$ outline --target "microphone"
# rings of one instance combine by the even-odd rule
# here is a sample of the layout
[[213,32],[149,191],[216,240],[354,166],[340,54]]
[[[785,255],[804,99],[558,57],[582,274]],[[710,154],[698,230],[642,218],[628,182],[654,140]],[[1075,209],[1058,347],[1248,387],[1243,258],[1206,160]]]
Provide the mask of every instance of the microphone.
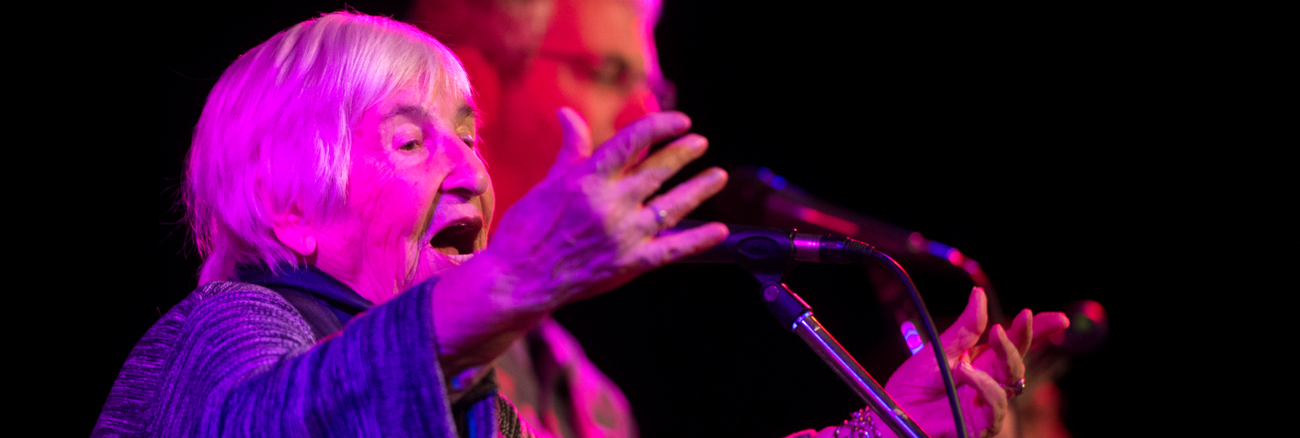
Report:
[[[785,230],[743,225],[726,224],[731,232],[725,241],[706,251],[677,261],[677,263],[738,263],[751,270],[755,268],[766,271],[779,270],[783,272],[798,262],[843,264],[860,262],[871,256],[875,250],[871,245],[842,235],[799,233],[794,229]],[[667,236],[703,225],[708,222],[684,219],[676,226],[657,233],[656,236]]]

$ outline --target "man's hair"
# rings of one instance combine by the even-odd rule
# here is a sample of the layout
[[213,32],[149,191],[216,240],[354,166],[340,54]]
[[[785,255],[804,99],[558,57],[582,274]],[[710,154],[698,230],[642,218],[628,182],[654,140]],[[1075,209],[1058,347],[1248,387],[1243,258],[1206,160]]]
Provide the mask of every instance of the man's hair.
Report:
[[[557,5],[555,0],[414,0],[407,16],[425,31],[438,37],[451,46],[472,46],[480,50],[487,61],[503,76],[511,76],[519,70],[527,59],[537,53],[550,26]],[[645,16],[652,27],[658,21],[662,0],[612,0],[623,4],[639,15]]]
[[183,199],[192,236],[204,260],[200,273],[200,283],[230,279],[240,264],[261,264],[273,269],[299,260],[295,254],[279,242],[272,229],[274,215],[296,208],[313,223],[330,222],[345,208],[353,131],[367,109],[405,85],[418,84],[425,102],[461,103],[471,97],[470,83],[458,59],[440,42],[412,26],[382,17],[336,12],[292,26],[241,56],[225,71],[211,92],[195,130],[186,165]]

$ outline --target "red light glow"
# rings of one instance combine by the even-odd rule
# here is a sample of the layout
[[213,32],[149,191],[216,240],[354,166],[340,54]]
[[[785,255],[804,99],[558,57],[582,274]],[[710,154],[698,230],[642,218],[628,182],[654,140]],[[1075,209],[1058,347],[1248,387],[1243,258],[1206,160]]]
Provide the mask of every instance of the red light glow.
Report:
[[1105,322],[1106,314],[1104,307],[1096,301],[1088,300],[1083,305],[1083,312],[1090,320],[1097,322]]
[[920,232],[913,232],[908,236],[908,241],[910,246],[913,251],[923,251],[925,247],[925,239]]
[[849,236],[857,236],[860,231],[858,224],[804,206],[794,206],[793,216],[818,226]]

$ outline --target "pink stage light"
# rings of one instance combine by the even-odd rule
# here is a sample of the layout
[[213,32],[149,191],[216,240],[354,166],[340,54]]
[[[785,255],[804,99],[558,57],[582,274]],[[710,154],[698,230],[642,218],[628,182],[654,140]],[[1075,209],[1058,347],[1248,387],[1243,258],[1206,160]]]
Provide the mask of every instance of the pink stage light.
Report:
[[947,252],[946,257],[949,262],[955,266],[959,267],[963,266],[964,257],[956,248],[952,248]]
[[913,252],[924,251],[925,245],[925,239],[923,235],[919,232],[912,232],[908,238],[909,247]]
[[792,215],[807,222],[839,233],[848,236],[858,236],[860,231],[859,225],[853,222],[836,217],[805,206],[795,206]]
[[1088,299],[1083,305],[1083,313],[1090,319],[1095,322],[1102,323],[1106,322],[1106,315],[1104,307],[1099,303]]

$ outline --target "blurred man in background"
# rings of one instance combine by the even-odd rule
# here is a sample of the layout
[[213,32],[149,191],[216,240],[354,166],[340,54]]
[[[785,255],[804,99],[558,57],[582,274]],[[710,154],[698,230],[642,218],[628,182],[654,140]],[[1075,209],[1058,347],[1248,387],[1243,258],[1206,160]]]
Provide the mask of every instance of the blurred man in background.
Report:
[[[610,138],[618,128],[672,103],[672,87],[660,74],[653,32],[660,10],[660,0],[416,0],[407,19],[449,46],[461,60],[471,79],[482,116],[482,152],[491,169],[499,208],[504,211],[544,177],[561,144],[562,132],[555,115],[560,106],[573,107],[589,122],[596,145]],[[541,433],[569,437],[637,437],[637,428],[625,397],[608,378],[590,363],[574,338],[555,321],[549,319],[515,345],[497,362],[496,375],[503,393],[517,405],[520,415]]]
[[449,44],[461,59],[472,78],[484,117],[482,139],[489,146],[484,152],[487,161],[507,175],[496,187],[499,202],[508,207],[546,174],[546,164],[555,158],[562,132],[553,114],[561,106],[575,107],[589,122],[596,144],[612,136],[616,128],[662,108],[664,103],[671,103],[671,87],[660,73],[652,31],[661,10],[659,0],[509,0],[478,2],[462,0],[423,0],[414,2],[409,21]]

